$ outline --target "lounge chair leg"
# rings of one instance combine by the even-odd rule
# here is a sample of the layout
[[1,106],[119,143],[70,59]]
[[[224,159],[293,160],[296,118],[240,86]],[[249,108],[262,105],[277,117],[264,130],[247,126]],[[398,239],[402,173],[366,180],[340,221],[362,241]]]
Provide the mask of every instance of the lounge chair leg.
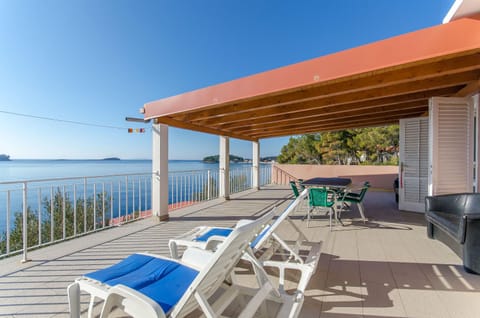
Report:
[[329,221],[330,231],[332,231],[332,215],[333,213],[332,212],[334,211],[330,210],[329,217]]
[[310,218],[310,214],[312,210],[313,209],[309,209],[307,215],[307,229],[309,226]]
[[76,282],[71,284],[67,287],[67,291],[69,303],[70,318],[80,318],[80,291],[79,284]]
[[95,296],[92,295],[89,302],[88,312],[87,317],[89,318],[94,317],[93,313],[95,304]]
[[364,213],[363,205],[361,202],[357,204],[358,209],[364,223],[366,222],[365,216]]

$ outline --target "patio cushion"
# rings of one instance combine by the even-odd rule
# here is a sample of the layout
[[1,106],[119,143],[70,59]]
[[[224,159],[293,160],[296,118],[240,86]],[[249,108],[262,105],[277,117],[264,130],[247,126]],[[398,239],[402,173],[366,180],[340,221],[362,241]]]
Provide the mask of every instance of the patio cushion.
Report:
[[212,228],[212,229],[208,231],[202,235],[198,236],[195,240],[196,241],[201,241],[206,242],[210,237],[215,236],[219,236],[226,237],[234,230],[232,229]]
[[114,286],[120,284],[127,286],[140,292],[158,303],[166,313],[178,302],[197,275],[198,271],[174,261],[141,254],[133,254],[124,260],[110,267],[94,272],[85,275],[85,276],[99,281],[110,286]]

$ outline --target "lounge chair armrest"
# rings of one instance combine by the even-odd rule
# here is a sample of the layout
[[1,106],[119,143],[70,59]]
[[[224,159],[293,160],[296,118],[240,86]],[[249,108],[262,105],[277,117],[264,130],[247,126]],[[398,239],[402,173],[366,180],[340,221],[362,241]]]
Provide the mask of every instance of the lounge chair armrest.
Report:
[[132,316],[137,317],[153,318],[156,317],[162,318],[166,317],[165,313],[157,303],[148,297],[127,286],[119,284],[111,288],[105,300],[100,316],[101,318],[108,317],[111,311],[118,306],[122,308],[123,307],[126,313]]
[[208,264],[213,254],[214,253],[209,250],[205,250],[200,248],[192,247],[188,247],[184,252],[182,256],[182,262],[190,266],[199,270],[199,271]]
[[253,222],[255,220],[247,219],[240,219],[235,226],[235,228],[238,228],[239,227]]
[[216,236],[211,236],[207,241],[206,246],[205,244],[205,249],[211,251],[215,251],[218,247],[219,245],[225,241],[227,237],[225,236],[220,236],[214,235]]

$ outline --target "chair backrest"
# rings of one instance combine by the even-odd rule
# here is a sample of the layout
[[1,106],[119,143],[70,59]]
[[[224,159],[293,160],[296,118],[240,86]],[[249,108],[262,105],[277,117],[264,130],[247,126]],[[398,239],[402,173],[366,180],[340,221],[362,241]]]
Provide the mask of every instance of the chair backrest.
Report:
[[235,228],[232,232],[213,254],[206,266],[201,270],[186,292],[172,310],[171,316],[183,316],[189,313],[199,306],[195,295],[196,294],[207,299],[213,295],[223,283],[225,279],[233,270],[245,251],[249,249],[249,245],[256,235],[261,232],[263,226],[273,218],[275,211],[273,210],[254,221]]
[[290,181],[289,183],[291,187],[295,197],[297,198],[299,195],[300,194],[295,181]]
[[298,206],[307,195],[308,194],[307,190],[303,190],[299,195],[278,217],[271,225],[267,225],[264,231],[262,231],[252,243],[251,245],[254,251],[260,249],[266,241],[284,220],[288,218],[289,216]]
[[304,180],[302,179],[297,179],[299,185],[302,192],[305,188],[305,185],[304,187],[303,182]]
[[320,188],[309,188],[309,202],[310,206],[323,207],[327,207],[330,205],[328,204],[331,200],[329,199],[329,195],[332,192],[323,187]]
[[367,181],[366,181],[363,186],[362,189],[359,194],[359,201],[362,201],[365,195],[368,190],[369,186],[370,188],[370,183]]

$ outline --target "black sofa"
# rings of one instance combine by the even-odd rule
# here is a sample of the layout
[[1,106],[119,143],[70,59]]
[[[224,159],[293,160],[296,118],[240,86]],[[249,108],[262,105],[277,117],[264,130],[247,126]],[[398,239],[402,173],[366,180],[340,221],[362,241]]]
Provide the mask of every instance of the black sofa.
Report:
[[427,234],[429,238],[440,240],[452,249],[458,256],[462,258],[464,267],[467,272],[476,274],[480,274],[480,193],[462,193],[458,194],[452,194],[432,196],[426,197],[426,211],[425,215],[427,222]]

